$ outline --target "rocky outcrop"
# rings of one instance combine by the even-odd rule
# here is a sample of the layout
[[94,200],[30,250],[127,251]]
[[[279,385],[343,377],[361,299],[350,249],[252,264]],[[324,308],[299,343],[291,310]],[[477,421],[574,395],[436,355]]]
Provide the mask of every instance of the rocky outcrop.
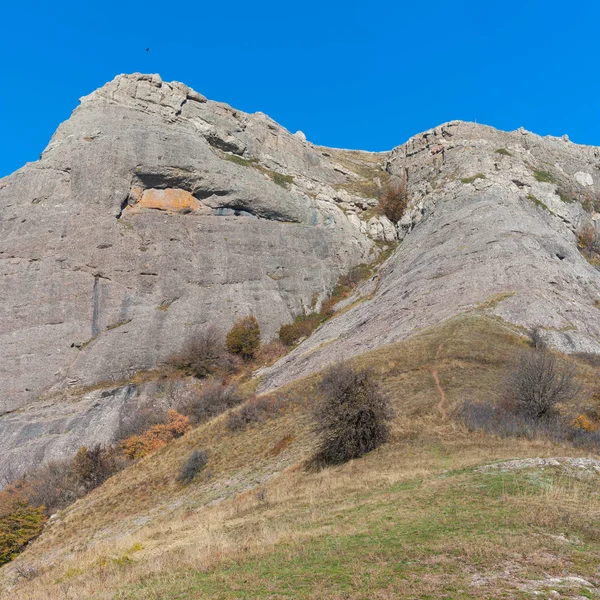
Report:
[[384,168],[387,155],[322,149],[289,132],[262,113],[249,115],[208,99],[179,82],[165,83],[157,75],[121,75],[83,99],[70,118],[60,126],[40,158],[0,182],[0,466],[9,452],[15,457],[22,441],[28,462],[54,457],[81,442],[106,441],[114,418],[124,406],[118,398],[99,402],[106,421],[99,427],[85,390],[129,379],[133,374],[159,366],[199,330],[213,323],[224,333],[238,317],[252,313],[258,318],[264,341],[275,336],[280,325],[323,301],[343,271],[376,255],[376,231],[371,236],[362,225],[377,202],[375,197],[387,174]]
[[0,487],[28,468],[73,455],[81,446],[93,443],[112,444],[135,420],[135,416],[141,412],[149,412],[164,417],[168,409],[174,406],[180,407],[196,393],[201,383],[191,377],[149,378],[102,387],[83,393],[73,389],[28,405],[19,410],[7,413],[0,420],[0,433],[2,462],[0,466]]
[[[0,181],[0,413],[15,410],[50,390],[122,379],[139,370],[153,368],[178,349],[192,331],[213,322],[224,331],[241,315],[256,314],[266,340],[275,335],[279,326],[327,294],[343,270],[368,259],[373,249],[372,239],[350,220],[334,197],[337,188],[349,207],[353,199],[342,187],[365,179],[299,137],[291,134],[262,114],[248,115],[207,99],[182,84],[162,82],[158,76],[121,76],[83,99],[69,120],[61,125],[40,159]],[[382,173],[383,156],[376,166]]]
[[[404,240],[373,281],[362,287],[364,296],[345,301],[343,310],[286,357],[262,373],[261,390],[271,389],[336,361],[400,339],[461,312],[486,311],[522,327],[543,326],[547,340],[565,351],[600,352],[600,274],[578,252],[576,232],[588,222],[600,228],[600,150],[522,131],[507,133],[471,123],[451,122],[419,135],[386,154],[314,147],[300,132],[293,135],[261,113],[250,115],[209,100],[181,83],[164,83],[157,75],[121,76],[83,99],[69,120],[61,125],[39,160],[0,181],[0,474],[72,452],[79,444],[109,441],[119,421],[151,392],[132,386],[131,379],[137,372],[152,370],[180,349],[188,337],[212,323],[225,332],[238,317],[252,313],[258,318],[265,341],[275,336],[280,325],[321,304],[343,271],[374,258],[382,244]],[[383,187],[406,180],[411,204],[398,224],[377,213],[377,199]]]
[[510,133],[475,124],[452,122],[415,137],[391,152],[386,166],[392,176],[407,177],[411,206],[397,227],[403,243],[382,269],[376,293],[326,324],[280,362],[262,373],[261,389],[267,390],[314,371],[329,363],[399,340],[461,312],[486,311],[522,327],[542,326],[547,341],[564,352],[600,352],[600,272],[586,261],[577,248],[576,232],[587,223],[598,223],[600,200],[600,148],[576,145],[562,138],[544,138],[522,130]]

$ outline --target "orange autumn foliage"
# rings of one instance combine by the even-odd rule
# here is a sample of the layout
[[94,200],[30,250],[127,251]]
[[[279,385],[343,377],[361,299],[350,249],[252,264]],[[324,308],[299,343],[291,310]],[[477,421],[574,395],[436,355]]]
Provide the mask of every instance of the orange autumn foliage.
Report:
[[135,459],[142,458],[160,449],[173,439],[181,436],[191,429],[188,417],[182,415],[172,408],[167,414],[168,421],[162,424],[158,424],[153,426],[145,432],[139,435],[134,435],[122,441],[121,446],[123,453],[130,458]]
[[588,414],[584,413],[575,418],[572,424],[577,428],[590,432],[595,432],[600,428],[600,424],[597,418],[593,415]]

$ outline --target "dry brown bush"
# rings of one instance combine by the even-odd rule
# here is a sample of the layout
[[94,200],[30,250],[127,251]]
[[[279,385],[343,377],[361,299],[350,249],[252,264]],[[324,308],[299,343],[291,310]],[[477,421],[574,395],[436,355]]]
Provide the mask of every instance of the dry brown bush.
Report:
[[251,398],[242,406],[234,412],[230,413],[227,424],[228,428],[232,431],[237,431],[242,430],[250,425],[266,421],[270,417],[275,416],[278,412],[278,406],[274,397],[268,396],[256,397]]
[[393,415],[388,398],[376,381],[374,373],[370,370],[358,370],[346,363],[338,363],[330,368],[324,376],[320,385],[321,399],[317,406],[314,414],[315,432],[320,440],[317,454],[313,463],[325,465],[337,464],[360,457],[386,442],[389,436],[389,423]]
[[399,182],[391,184],[384,191],[379,201],[379,210],[389,219],[394,223],[398,223],[404,214],[408,205],[408,189],[406,177],[403,177]]
[[190,417],[194,423],[201,423],[206,421],[241,403],[244,398],[239,389],[234,385],[230,385],[220,380],[212,380],[205,383],[200,393],[189,401],[183,408],[183,412]]
[[114,437],[115,442],[128,438],[132,436],[141,434],[154,426],[165,422],[167,418],[167,413],[166,408],[150,406],[145,406],[128,414],[122,415],[119,427]]
[[141,435],[134,435],[122,441],[121,446],[124,455],[132,459],[137,459],[142,458],[158,450],[163,447],[172,440],[183,435],[191,429],[188,417],[180,414],[173,409],[168,411],[168,419],[167,423],[155,425]]
[[71,467],[77,479],[79,486],[87,492],[99,486],[120,468],[119,462],[113,449],[107,446],[98,444],[89,449],[85,446],[81,447],[73,459]]
[[199,449],[201,450],[194,450],[186,460],[181,469],[178,478],[179,481],[185,484],[190,483],[194,478],[197,475],[206,467],[208,460],[208,455],[206,451]]
[[172,358],[169,362],[176,367],[190,372],[198,378],[202,378],[227,368],[227,353],[220,335],[215,326],[209,326],[208,328],[190,337],[185,343],[181,352]]
[[540,350],[546,348],[546,342],[544,337],[542,327],[536,326],[529,330],[529,336],[532,344],[535,349]]
[[600,232],[593,225],[589,224],[581,229],[578,236],[578,244],[580,249],[589,256],[600,256]]
[[317,313],[311,313],[307,315],[301,315],[296,318],[293,323],[284,324],[280,327],[279,334],[279,339],[284,346],[292,346],[301,340],[311,335],[314,330],[323,322],[325,317],[321,314]]
[[35,470],[28,475],[24,484],[25,495],[32,506],[44,506],[49,514],[66,507],[77,499],[81,493],[78,479],[72,468],[70,460],[51,462]]
[[579,390],[575,380],[575,370],[572,364],[560,359],[546,348],[535,350],[523,351],[513,363],[506,378],[503,396],[504,400],[504,407],[514,412],[523,414],[532,419],[546,419],[555,416],[558,404],[565,403],[575,398]]
[[255,361],[261,365],[270,365],[286,354],[288,350],[280,340],[274,340],[264,344],[262,344],[259,348],[255,356]]

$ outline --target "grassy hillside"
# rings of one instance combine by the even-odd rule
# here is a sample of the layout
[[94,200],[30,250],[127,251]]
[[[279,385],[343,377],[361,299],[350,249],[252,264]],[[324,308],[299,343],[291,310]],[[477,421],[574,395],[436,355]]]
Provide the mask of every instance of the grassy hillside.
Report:
[[[0,571],[4,599],[79,598],[315,598],[525,598],[554,589],[564,597],[595,597],[600,546],[600,499],[597,475],[566,466],[504,470],[478,470],[482,464],[516,458],[588,455],[585,451],[544,441],[499,438],[470,433],[451,417],[464,400],[484,401],[496,397],[508,361],[525,341],[515,328],[481,313],[457,318],[403,342],[362,355],[356,363],[373,367],[392,396],[396,412],[392,440],[371,454],[342,466],[315,472],[305,467],[315,445],[309,419],[318,376],[294,383],[274,395],[270,418],[237,432],[227,429],[227,414],[192,431],[179,440],[108,480],[105,484],[58,515],[39,538],[18,559]],[[209,451],[208,468],[187,487],[177,481],[179,469],[192,450],[199,447]],[[578,368],[584,396],[590,395],[598,375],[597,368],[580,361]],[[15,585],[15,566],[27,574]]]

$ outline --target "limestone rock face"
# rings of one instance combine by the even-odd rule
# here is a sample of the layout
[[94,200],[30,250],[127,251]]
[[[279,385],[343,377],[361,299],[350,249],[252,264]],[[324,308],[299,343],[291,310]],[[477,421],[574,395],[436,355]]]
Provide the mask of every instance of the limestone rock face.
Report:
[[[78,445],[110,441],[121,414],[133,410],[141,394],[112,393],[113,383],[127,381],[134,373],[155,368],[181,349],[189,337],[212,323],[224,334],[239,317],[254,313],[260,324],[264,342],[276,336],[279,326],[325,298],[343,272],[376,254],[375,241],[361,225],[363,213],[376,204],[377,191],[385,179],[387,155],[323,149],[312,145],[301,135],[293,135],[262,113],[246,114],[221,103],[213,102],[183,84],[163,82],[158,75],[122,75],[82,99],[72,116],[59,127],[40,158],[0,181],[0,476],[76,450]],[[109,392],[89,395],[95,386]]]
[[266,341],[273,337],[281,324],[311,305],[315,297],[324,297],[342,271],[369,258],[373,241],[350,221],[334,199],[317,195],[359,178],[299,136],[293,135],[261,113],[249,115],[208,100],[181,83],[164,83],[158,76],[121,76],[83,99],[68,121],[61,125],[39,160],[0,180],[0,414],[17,409],[49,391],[125,378],[137,371],[154,367],[178,349],[194,330],[213,323],[225,332],[240,315],[256,314]]
[[[74,453],[79,445],[110,441],[123,417],[159,392],[132,383],[133,374],[158,367],[199,330],[213,323],[224,333],[238,317],[253,313],[259,321],[264,340],[274,338],[280,325],[323,301],[343,271],[374,258],[380,245],[403,240],[374,280],[363,285],[363,302],[344,301],[343,310],[282,360],[262,372],[262,390],[271,389],[334,362],[407,337],[412,333],[460,313],[486,312],[522,327],[541,326],[548,341],[565,352],[600,352],[600,275],[578,252],[576,234],[587,223],[600,229],[600,148],[574,145],[565,138],[540,137],[523,130],[508,133],[472,123],[451,122],[417,136],[386,154],[315,147],[300,134],[291,134],[262,113],[246,114],[206,98],[179,82],[165,83],[157,75],[122,75],[90,95],[58,129],[39,161],[29,164],[0,182],[0,476],[23,471],[34,463]],[[377,212],[378,193],[391,182],[406,180],[410,206],[397,224]]]
[[402,244],[383,267],[376,292],[368,299],[328,322],[286,357],[262,373],[262,391],[276,387],[331,363],[410,336],[413,332],[458,314],[474,311],[491,313],[522,327],[542,326],[547,341],[564,352],[600,352],[600,272],[586,261],[577,248],[576,232],[587,223],[597,223],[596,212],[600,204],[600,148],[576,145],[562,138],[541,137],[522,130],[510,133],[475,124],[451,122],[414,137],[390,153],[386,169],[394,176],[407,177],[411,205],[397,227]]

